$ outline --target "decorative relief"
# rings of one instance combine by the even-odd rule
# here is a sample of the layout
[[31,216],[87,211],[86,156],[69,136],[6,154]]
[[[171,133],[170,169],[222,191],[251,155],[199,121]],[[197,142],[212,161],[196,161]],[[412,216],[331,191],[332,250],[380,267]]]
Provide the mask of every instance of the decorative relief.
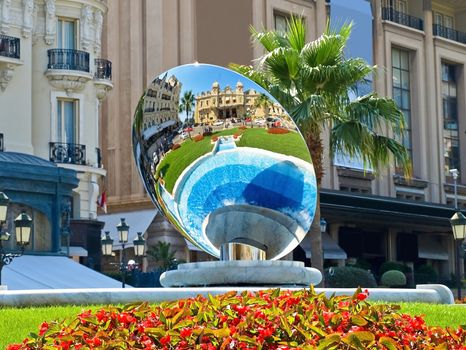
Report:
[[103,16],[102,11],[98,10],[96,10],[94,15],[95,23],[95,30],[94,47],[94,51],[96,55],[96,56],[100,56],[101,46],[101,38],[103,22]]
[[92,8],[88,5],[82,6],[81,15],[81,48],[86,51],[90,48],[93,38],[92,34],[93,18],[93,13]]
[[11,80],[13,76],[14,67],[16,67],[12,64],[8,64],[4,65],[0,65],[0,90],[3,92],[6,88],[8,84]]
[[34,0],[23,0],[23,19],[22,34],[24,38],[29,38],[33,29],[34,17]]
[[2,1],[1,12],[1,20],[0,33],[3,34],[7,34],[9,27],[10,22],[10,18],[11,0],[4,0]]
[[47,45],[53,45],[55,41],[56,28],[57,24],[56,15],[55,0],[45,0],[45,36],[44,38]]

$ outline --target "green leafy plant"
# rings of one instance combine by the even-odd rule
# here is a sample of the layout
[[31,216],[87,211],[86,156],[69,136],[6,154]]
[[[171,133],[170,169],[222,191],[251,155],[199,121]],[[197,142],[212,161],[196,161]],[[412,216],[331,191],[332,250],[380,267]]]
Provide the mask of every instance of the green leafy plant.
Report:
[[411,268],[407,265],[403,263],[392,261],[388,261],[383,263],[382,263],[379,269],[379,275],[383,275],[386,271],[395,270],[400,271],[404,273],[408,273],[412,272]]
[[437,273],[433,267],[429,265],[421,265],[417,267],[415,267],[414,275],[415,281],[416,284],[437,283],[438,281],[438,277]]
[[377,287],[376,281],[373,275],[370,271],[363,269],[347,266],[342,267],[330,267],[325,270],[325,279],[328,287],[340,288],[351,287],[356,288],[354,287],[363,286],[369,288],[373,287]]
[[384,273],[381,277],[381,284],[385,286],[391,287],[398,286],[402,286],[406,285],[407,281],[405,274],[403,272],[396,270],[389,270]]
[[163,271],[165,271],[176,268],[179,262],[175,257],[176,251],[171,249],[171,244],[167,242],[158,241],[156,245],[150,247],[147,251],[147,255],[155,261],[157,265],[157,267]]
[[59,322],[43,322],[39,327],[38,333],[32,334],[21,343],[8,346],[6,350],[59,349],[224,349],[425,349],[464,349],[466,344],[466,331],[461,328],[455,329],[426,326],[423,318],[400,314],[397,306],[373,305],[366,302],[369,293],[358,288],[353,296],[335,296],[328,298],[323,294],[318,294],[312,289],[293,291],[273,290],[241,293],[231,292],[218,296],[199,297],[165,303],[152,307],[145,303],[130,304],[123,307],[107,307],[94,312],[88,310],[81,313],[75,318]]

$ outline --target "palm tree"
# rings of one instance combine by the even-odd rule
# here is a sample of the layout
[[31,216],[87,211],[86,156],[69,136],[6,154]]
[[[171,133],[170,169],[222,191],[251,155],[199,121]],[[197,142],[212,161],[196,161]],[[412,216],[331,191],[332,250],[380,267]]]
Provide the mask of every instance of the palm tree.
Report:
[[[255,111],[259,108],[263,109],[264,113],[264,117],[267,118],[269,110],[269,108],[271,105],[272,104],[269,98],[266,94],[262,93],[255,99],[254,104]],[[256,117],[255,114],[254,112],[254,116]]]
[[176,251],[171,249],[170,243],[158,241],[156,245],[147,250],[147,254],[155,260],[159,268],[160,268],[164,271],[174,268],[178,263],[175,257]]
[[179,107],[179,111],[181,112],[185,111],[186,113],[186,122],[189,122],[189,115],[192,111],[195,104],[195,97],[192,92],[192,90],[187,90],[189,91],[185,91],[181,99]]
[[318,193],[316,213],[310,231],[312,265],[323,272],[323,259],[320,226],[320,189],[324,173],[323,164],[323,142],[321,137],[323,129],[328,128],[330,135],[330,150],[332,156],[340,152],[352,157],[359,157],[363,162],[365,168],[371,167],[376,171],[394,159],[397,165],[405,170],[405,176],[410,177],[411,167],[408,150],[400,143],[405,125],[404,116],[392,99],[378,97],[374,92],[350,101],[348,92],[375,71],[376,67],[368,65],[362,58],[345,58],[344,49],[351,32],[352,24],[344,24],[338,32],[331,31],[328,25],[324,34],[314,41],[305,43],[306,27],[301,18],[292,17],[288,23],[287,32],[269,31],[258,32],[251,27],[252,37],[265,48],[265,53],[257,62],[257,67],[232,64],[231,68],[256,82],[270,92],[287,110],[300,128],[311,154],[316,175]]

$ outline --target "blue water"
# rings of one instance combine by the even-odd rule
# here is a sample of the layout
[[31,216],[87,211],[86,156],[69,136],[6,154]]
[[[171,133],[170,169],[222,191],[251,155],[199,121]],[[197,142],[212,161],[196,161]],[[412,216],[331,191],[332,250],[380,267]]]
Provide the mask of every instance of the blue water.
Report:
[[236,148],[236,146],[234,141],[232,138],[228,138],[226,139],[221,138],[218,140],[217,151],[218,152],[228,150]]
[[306,232],[311,224],[315,209],[316,193],[315,175],[311,167],[304,167],[285,159],[283,155],[269,156],[250,148],[237,148],[235,152],[221,152],[204,158],[194,165],[177,190],[175,200],[178,204],[178,211],[179,217],[188,234],[205,245],[204,239],[202,235],[202,223],[208,214],[221,207],[229,205],[247,204],[265,207],[279,211],[295,219]]

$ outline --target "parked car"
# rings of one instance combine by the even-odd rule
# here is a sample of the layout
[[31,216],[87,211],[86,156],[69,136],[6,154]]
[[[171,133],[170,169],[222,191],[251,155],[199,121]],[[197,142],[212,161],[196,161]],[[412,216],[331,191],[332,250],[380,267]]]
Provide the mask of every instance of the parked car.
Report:
[[255,119],[254,122],[256,125],[264,125],[266,122],[266,120],[264,119]]
[[180,136],[182,140],[183,139],[184,140],[189,137],[189,134],[186,132],[182,132]]
[[219,120],[219,121],[214,122],[213,125],[215,126],[219,126],[224,124],[224,121]]

